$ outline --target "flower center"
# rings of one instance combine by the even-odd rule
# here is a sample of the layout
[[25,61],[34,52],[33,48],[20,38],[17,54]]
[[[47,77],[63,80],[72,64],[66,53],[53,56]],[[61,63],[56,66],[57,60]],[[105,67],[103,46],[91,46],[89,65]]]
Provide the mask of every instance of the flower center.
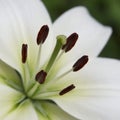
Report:
[[[29,48],[28,44],[22,44],[21,55],[21,60],[23,64],[24,68],[24,74],[23,81],[27,81],[25,80],[27,79],[34,80],[33,84],[27,89],[26,90],[26,86],[31,82],[24,83],[26,82],[23,82],[24,89],[26,94],[29,98],[35,98],[34,96],[36,95],[39,90],[40,87],[41,89],[43,85],[44,86],[43,91],[45,90],[46,86],[50,85],[54,83],[54,80],[52,79],[48,82],[46,82],[49,76],[48,75],[50,71],[53,67],[56,62],[60,59],[63,54],[65,54],[71,50],[74,46],[78,39],[78,35],[77,33],[73,33],[68,37],[61,35],[57,36],[57,41],[54,49],[44,69],[43,68],[39,69],[40,70],[35,73],[34,72],[32,78],[28,75],[28,71],[27,70],[29,69],[27,63],[28,50]],[[39,47],[37,59],[35,68],[37,69],[39,65],[40,58],[42,47],[47,37],[49,32],[49,28],[47,25],[43,25],[40,30],[37,37],[36,43]],[[72,67],[72,68],[67,71],[61,75],[54,79],[57,80],[58,80],[65,76],[71,72],[76,72],[80,70],[80,69],[84,67],[84,66],[88,61],[88,57],[89,56],[85,55],[78,59]],[[72,85],[67,86],[64,88],[58,91],[46,91],[41,93],[40,95],[41,99],[45,99],[48,95],[57,94],[61,96],[65,94],[66,94],[76,88],[74,84],[70,84]]]

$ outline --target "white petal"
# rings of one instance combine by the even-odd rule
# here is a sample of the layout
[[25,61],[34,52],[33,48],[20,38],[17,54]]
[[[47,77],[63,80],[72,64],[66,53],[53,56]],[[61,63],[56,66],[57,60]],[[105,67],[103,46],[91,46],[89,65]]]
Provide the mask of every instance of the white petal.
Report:
[[70,115],[62,110],[63,109],[59,108],[56,104],[48,102],[40,102],[35,105],[38,105],[38,107],[42,105],[43,108],[45,113],[44,112],[44,116],[41,116],[41,114],[38,110],[37,112],[39,116],[39,120],[42,120],[40,119],[45,120],[50,120],[48,119],[53,120],[65,120],[63,119],[68,120],[79,120],[75,118]]
[[91,58],[88,64],[82,70],[77,73],[72,73],[54,84],[54,85],[50,87],[55,90],[61,89],[68,85],[73,84],[75,84],[76,88],[68,93],[62,96],[55,96],[51,98],[64,110],[70,114],[80,119],[91,120],[114,120],[112,119],[119,120],[120,118],[120,113],[119,115],[120,107],[120,62],[119,60],[115,60],[102,58],[95,58],[93,59]]
[[[38,48],[36,44],[36,40],[37,34],[42,25],[47,24],[50,28],[51,26],[51,22],[48,14],[44,6],[40,0],[17,0],[1,0],[0,3],[0,26],[0,38],[1,42],[0,47],[1,48],[0,53],[0,57],[3,61],[7,63],[13,67],[18,70],[20,69],[21,59],[21,47],[23,43],[25,43],[29,44],[28,52],[28,56],[30,67],[32,67],[35,65],[35,61],[38,53]],[[49,38],[44,46],[44,49],[52,47],[51,46],[51,39],[51,35],[47,38]],[[47,56],[48,56],[48,51],[47,53],[43,53],[46,54],[43,58],[44,61]]]
[[33,107],[31,102],[28,100],[25,101],[19,105],[16,109],[9,113],[4,119],[5,120],[38,120],[38,118],[36,113]]
[[70,114],[78,118],[78,119],[93,120],[119,120],[120,118],[119,112],[120,110],[120,106],[119,104],[120,98],[116,98],[106,97],[102,96],[104,97],[76,97],[72,96],[74,97],[69,97],[69,99],[64,99],[64,98],[59,100],[55,100],[58,105],[64,110]]
[[15,90],[4,84],[4,81],[3,83],[0,77],[0,119],[3,120],[2,118],[5,116],[6,116],[6,115],[10,110],[14,108],[17,103],[24,98],[24,95],[21,93]]
[[72,9],[65,13],[59,18],[54,22],[53,26],[55,34],[55,35],[62,34],[69,35],[73,33],[73,32],[77,32],[79,35],[79,39],[76,44],[74,48],[68,54],[69,59],[71,59],[78,58],[80,54],[88,54],[90,56],[97,56],[103,48],[108,40],[111,34],[111,28],[109,27],[104,26],[98,22],[89,14],[88,10],[84,7],[76,7]]

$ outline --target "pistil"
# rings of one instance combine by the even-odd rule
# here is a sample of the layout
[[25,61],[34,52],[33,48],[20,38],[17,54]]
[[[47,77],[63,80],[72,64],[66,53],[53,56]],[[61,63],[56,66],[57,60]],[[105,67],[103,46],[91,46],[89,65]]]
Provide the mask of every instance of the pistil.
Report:
[[50,70],[52,66],[55,61],[57,56],[58,56],[59,52],[64,44],[65,44],[66,40],[66,36],[62,35],[58,35],[60,36],[57,36],[57,42],[52,54],[49,60],[46,68],[45,69],[46,72],[48,73]]
[[[71,34],[69,37],[66,38],[66,36],[62,35],[57,36],[57,43],[52,54],[47,66],[45,70],[46,72],[50,72],[49,71],[53,65],[54,62],[55,64],[55,60],[57,63],[58,61],[63,54],[65,51],[65,53],[69,51],[73,48],[75,44],[78,39],[78,34],[76,33]],[[60,50],[62,50],[60,54],[59,55]]]

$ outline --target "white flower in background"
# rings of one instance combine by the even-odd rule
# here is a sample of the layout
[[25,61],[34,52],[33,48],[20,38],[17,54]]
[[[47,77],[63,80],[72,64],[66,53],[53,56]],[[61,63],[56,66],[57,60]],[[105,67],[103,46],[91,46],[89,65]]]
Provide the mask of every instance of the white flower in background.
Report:
[[[0,70],[0,120],[120,120],[120,113],[119,115],[120,107],[120,61],[112,59],[103,58],[97,57],[111,35],[111,28],[102,25],[92,18],[84,7],[76,7],[65,13],[52,24],[48,14],[42,2],[38,0],[0,0]],[[87,60],[89,55],[89,61]],[[78,35],[80,36],[78,40]]]

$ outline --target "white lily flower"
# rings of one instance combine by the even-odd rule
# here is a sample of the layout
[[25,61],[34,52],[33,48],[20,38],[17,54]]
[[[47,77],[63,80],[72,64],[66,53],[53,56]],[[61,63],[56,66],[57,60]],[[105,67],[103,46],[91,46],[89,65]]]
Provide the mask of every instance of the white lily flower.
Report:
[[[119,115],[120,107],[120,61],[118,60],[97,57],[109,38],[112,32],[111,28],[102,25],[92,18],[84,7],[76,7],[65,13],[52,24],[49,16],[43,4],[40,0],[0,0],[0,70],[0,120],[120,120],[120,113]],[[77,71],[83,67],[83,70]],[[69,36],[67,39],[64,35]],[[78,35],[80,36],[77,41]],[[87,60],[89,55],[89,61]],[[56,41],[56,36],[58,36]],[[75,45],[76,39],[77,43]]]

